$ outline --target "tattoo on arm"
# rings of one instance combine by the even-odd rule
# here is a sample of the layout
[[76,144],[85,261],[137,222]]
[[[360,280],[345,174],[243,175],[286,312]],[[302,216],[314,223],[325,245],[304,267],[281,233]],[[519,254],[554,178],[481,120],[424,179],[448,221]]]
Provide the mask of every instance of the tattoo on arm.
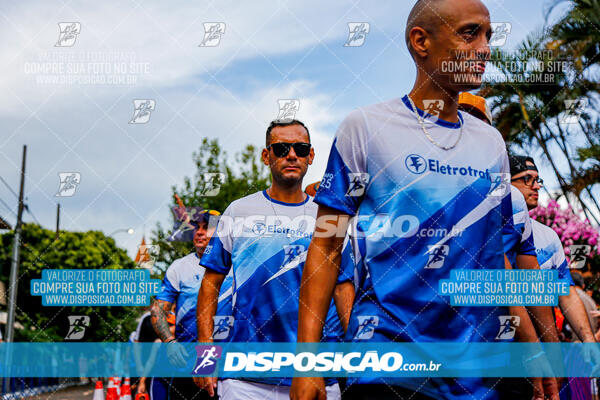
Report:
[[151,311],[151,321],[154,329],[157,334],[164,343],[174,338],[170,331],[168,322],[167,321],[167,316],[170,311],[172,307],[172,303],[166,301],[160,300],[155,300],[152,306]]

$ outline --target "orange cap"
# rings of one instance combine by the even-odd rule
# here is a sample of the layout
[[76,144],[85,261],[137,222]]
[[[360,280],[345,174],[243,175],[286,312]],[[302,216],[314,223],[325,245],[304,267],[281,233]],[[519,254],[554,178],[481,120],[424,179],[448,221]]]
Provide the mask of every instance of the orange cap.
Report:
[[176,323],[176,315],[172,312],[170,312],[167,316],[167,320],[168,324],[175,325]]
[[459,106],[465,106],[473,108],[480,112],[490,125],[493,119],[489,108],[486,101],[483,97],[472,94],[468,92],[463,92],[459,94],[459,98],[458,100]]
[[305,189],[305,193],[313,197],[315,196],[318,189],[320,185],[320,181],[309,184]]

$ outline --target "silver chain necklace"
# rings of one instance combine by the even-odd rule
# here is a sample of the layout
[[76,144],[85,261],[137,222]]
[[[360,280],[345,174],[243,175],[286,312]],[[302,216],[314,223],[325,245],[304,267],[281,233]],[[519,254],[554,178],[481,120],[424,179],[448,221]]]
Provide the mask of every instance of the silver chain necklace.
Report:
[[438,143],[431,137],[426,128],[424,122],[424,118],[419,115],[417,108],[415,104],[409,95],[405,96],[407,97],[411,106],[411,109],[415,115],[421,127],[423,132],[428,140],[437,147],[447,151],[453,149],[460,141],[462,137],[463,131],[463,121],[459,118],[460,128],[459,135],[456,141],[453,145],[449,146],[443,146]]
[[[268,197],[269,195],[269,202],[273,211],[275,215],[274,215],[278,220],[280,223],[279,216],[277,213],[273,204],[273,198],[268,192],[269,189],[266,190]],[[306,218],[306,205],[307,199],[304,200],[306,200],[303,205],[303,208],[304,222]],[[291,238],[291,233],[288,231],[286,235],[287,238]]]

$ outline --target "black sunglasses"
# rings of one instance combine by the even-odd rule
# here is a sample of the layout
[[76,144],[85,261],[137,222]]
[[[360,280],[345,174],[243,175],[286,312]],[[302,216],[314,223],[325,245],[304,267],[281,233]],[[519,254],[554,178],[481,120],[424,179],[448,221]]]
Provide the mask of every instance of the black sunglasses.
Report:
[[285,157],[289,154],[290,149],[293,147],[295,154],[299,157],[307,157],[310,153],[311,146],[310,143],[297,142],[293,143],[281,142],[273,143],[266,147],[268,149],[272,149],[275,156],[280,158]]
[[534,178],[533,176],[529,175],[524,175],[524,176],[517,178],[511,180],[511,181],[522,180],[523,180],[524,184],[528,186],[533,186],[534,181],[535,182],[537,183],[541,186],[543,186],[543,179],[542,179],[538,177]]

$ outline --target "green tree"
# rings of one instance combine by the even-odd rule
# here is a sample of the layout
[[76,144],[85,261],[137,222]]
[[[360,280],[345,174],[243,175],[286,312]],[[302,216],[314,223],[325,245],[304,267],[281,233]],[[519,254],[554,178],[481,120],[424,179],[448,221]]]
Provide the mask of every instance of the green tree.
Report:
[[[232,201],[267,188],[270,183],[270,173],[260,158],[260,150],[251,145],[247,146],[231,160],[226,152],[222,150],[217,139],[211,140],[204,138],[198,150],[192,154],[196,170],[193,177],[184,177],[182,186],[172,186],[172,192],[181,198],[186,207],[200,207],[204,209],[215,209],[222,213]],[[172,230],[172,226],[164,229],[159,222],[152,234],[152,243],[159,245],[160,250],[157,260],[157,266],[164,271],[175,259],[185,256],[194,250],[191,242],[172,242],[167,240]],[[205,178],[204,173],[224,173],[224,182],[216,196],[203,196],[208,183]],[[173,197],[171,206],[168,211],[174,224],[175,217],[171,209],[178,205]]]
[[[134,264],[125,251],[117,247],[114,240],[98,231],[76,232],[60,231],[59,239],[55,239],[55,232],[43,228],[36,224],[24,224],[23,229],[15,321],[25,328],[15,330],[15,341],[27,341],[42,342],[63,341],[69,327],[67,316],[74,315],[90,315],[90,325],[87,329],[83,340],[103,342],[124,342],[128,340],[129,333],[135,329],[136,320],[140,313],[140,307],[64,307],[42,306],[41,296],[30,296],[30,280],[40,278],[43,269],[122,269],[133,268]],[[14,231],[0,235],[0,261],[1,271],[0,277],[8,286]]]

